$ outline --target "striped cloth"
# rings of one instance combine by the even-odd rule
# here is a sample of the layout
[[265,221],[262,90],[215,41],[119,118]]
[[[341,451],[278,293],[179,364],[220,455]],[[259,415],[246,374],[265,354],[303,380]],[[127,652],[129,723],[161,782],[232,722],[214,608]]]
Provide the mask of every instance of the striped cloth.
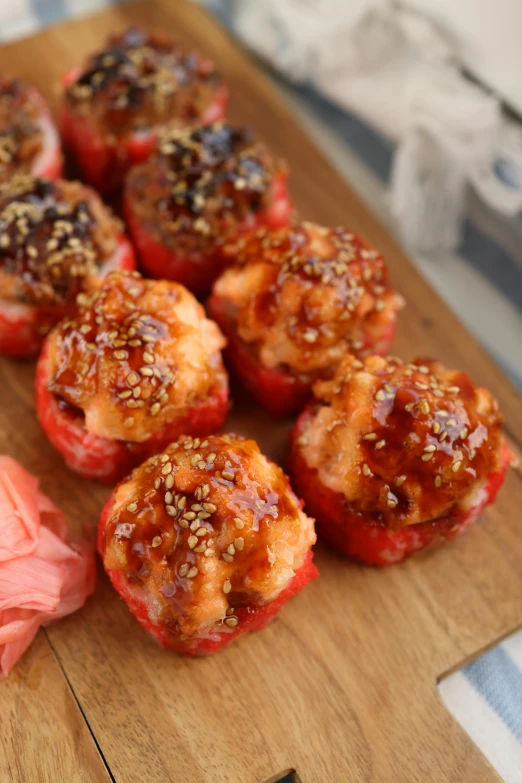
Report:
[[[428,258],[416,254],[413,259],[420,270],[517,385],[522,390],[522,221],[500,219],[477,201],[470,200],[463,239],[457,252]],[[518,632],[459,671],[445,678],[438,687],[443,701],[507,783],[522,783],[522,632]],[[294,86],[280,81],[280,85],[311,134],[362,197],[386,224],[393,228],[387,200],[387,188],[394,149],[390,142],[358,119],[324,98],[311,86]],[[0,2],[0,40],[9,40],[33,32],[42,25],[99,8],[120,0],[13,0],[9,3]],[[234,27],[234,0],[206,0],[206,4],[230,29]]]

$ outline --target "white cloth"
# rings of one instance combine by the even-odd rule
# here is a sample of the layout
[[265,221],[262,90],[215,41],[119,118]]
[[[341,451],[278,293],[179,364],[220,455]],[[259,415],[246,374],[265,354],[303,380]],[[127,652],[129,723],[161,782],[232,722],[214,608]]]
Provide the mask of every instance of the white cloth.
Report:
[[[459,241],[467,183],[472,185],[491,207],[511,216],[522,210],[522,129],[512,126],[507,130],[507,123],[501,116],[498,99],[462,75],[459,43],[452,38],[445,12],[445,33],[428,16],[416,13],[427,5],[420,0],[403,3],[411,8],[403,8],[388,0],[263,0],[236,0],[234,26],[242,38],[255,50],[292,80],[313,83],[325,96],[358,115],[398,145],[391,192],[393,212],[404,240],[412,247],[426,251],[454,248]],[[491,42],[488,28],[474,25],[474,41]],[[503,41],[496,38],[494,50],[498,56]],[[503,162],[503,171],[494,168],[499,157]],[[522,70],[522,57],[519,53],[519,74]],[[482,7],[492,0],[481,0]]]

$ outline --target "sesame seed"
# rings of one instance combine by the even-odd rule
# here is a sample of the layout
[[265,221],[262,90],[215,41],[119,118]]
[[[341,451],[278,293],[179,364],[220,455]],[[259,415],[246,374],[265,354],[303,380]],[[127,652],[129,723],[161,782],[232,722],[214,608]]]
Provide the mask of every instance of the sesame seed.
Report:
[[179,574],[181,577],[185,577],[188,573],[190,567],[188,563],[185,563],[180,566],[179,570]]
[[363,436],[363,438],[364,440],[373,441],[377,440],[377,434],[373,432],[372,432]]
[[171,504],[167,504],[166,507],[166,511],[169,516],[175,516],[177,512],[175,507]]
[[196,503],[197,504],[192,504],[191,507],[192,510],[197,512],[202,510],[202,506],[200,504]]
[[204,511],[200,511],[197,516],[201,519],[207,519],[212,515],[209,513]]
[[462,429],[460,433],[460,437],[461,439],[465,439],[468,435],[468,427],[467,429],[466,427]]
[[462,464],[462,460],[457,460],[452,466],[452,470],[454,473],[458,472]]
[[118,360],[122,360],[126,359],[127,355],[128,354],[124,351],[120,350],[116,350],[115,352],[114,350],[114,357]]
[[139,382],[139,377],[136,373],[132,372],[127,375],[127,382],[132,386],[136,386]]
[[206,557],[210,557],[215,554],[215,550],[211,548],[206,548],[204,552],[204,556]]
[[207,458],[207,462],[212,463],[215,461],[217,455],[214,453],[210,453]]
[[165,493],[164,499],[166,504],[172,504],[173,500],[173,494],[169,491]]
[[188,520],[192,520],[196,519],[196,513],[191,511],[189,511],[184,513],[183,517]]
[[198,543],[198,538],[194,535],[189,536],[189,537],[187,542],[190,549],[193,549]]
[[440,475],[437,475],[435,478],[434,482],[436,487],[440,487],[442,483],[442,479]]
[[131,428],[134,424],[134,417],[130,416],[132,417],[129,417],[124,420],[124,424],[125,428]]
[[436,445],[432,444],[431,444],[424,447],[424,452],[435,452],[436,450]]
[[235,554],[235,547],[233,543],[231,543],[227,548],[227,550],[228,554],[233,555]]
[[423,414],[428,415],[430,412],[430,407],[427,401],[428,400],[423,399],[420,403],[419,405],[420,409]]
[[164,464],[161,471],[163,475],[166,475],[172,471],[172,464],[169,462],[168,462]]
[[222,477],[227,480],[234,480],[235,476],[235,474],[229,471],[222,471]]
[[222,556],[223,560],[224,560],[228,563],[229,563],[233,562],[234,558],[233,555],[232,555],[227,552],[223,552],[221,556]]
[[[173,487],[174,483],[174,478],[171,474],[166,477],[165,482],[165,486],[167,489],[171,489]],[[179,508],[179,503],[178,506]]]
[[237,517],[234,520],[235,525],[236,529],[243,529],[245,525],[244,521],[241,519]]
[[208,531],[207,530],[205,527],[199,527],[196,531],[196,536],[201,537],[206,535]]
[[375,448],[378,450],[382,449],[385,445],[386,441],[384,440],[385,439],[381,440],[375,444]]
[[439,437],[439,442],[442,443],[448,436],[448,435],[447,431],[443,431]]
[[195,566],[192,566],[188,572],[187,574],[187,578],[193,578],[199,573],[199,569]]
[[139,407],[138,403],[134,399],[130,399],[126,402],[126,406],[134,409]]
[[181,510],[183,510],[186,506],[186,498],[187,497],[183,496],[177,501],[177,507]]
[[456,386],[452,386],[448,387],[447,391],[451,393],[458,394],[460,390],[460,387]]
[[151,405],[149,411],[151,415],[151,416],[155,416],[160,412],[161,408],[161,407],[160,403],[156,402]]
[[457,423],[456,419],[452,418],[449,418],[447,422],[447,426],[451,427],[455,427],[457,424]]
[[312,331],[307,331],[303,334],[303,338],[307,343],[312,343],[316,342],[318,336],[316,332]]
[[212,503],[208,502],[204,502],[203,506],[207,512],[211,513],[211,514],[217,511],[217,506],[216,506]]
[[118,398],[123,399],[127,399],[132,396],[132,392],[130,390],[126,390],[124,391],[123,391],[118,394]]
[[426,462],[432,459],[434,454],[433,452],[428,452],[430,453],[424,453],[421,457],[422,461],[424,461]]
[[413,410],[414,406],[414,402],[411,402],[405,405],[405,409],[407,412],[411,412]]
[[476,455],[476,449],[473,448],[469,450],[469,456],[472,461]]
[[154,482],[154,485],[155,489],[159,489],[159,488],[161,485],[161,479],[158,477],[157,477]]
[[223,592],[226,594],[230,593],[232,588],[231,583],[229,579],[228,579],[224,582],[223,587]]
[[433,425],[433,431],[436,435],[437,434],[440,432],[441,427],[440,423],[436,421]]
[[363,474],[366,476],[370,476],[371,475],[371,471],[367,463],[364,463],[362,467]]
[[425,390],[429,389],[429,387],[426,383],[418,381],[417,380],[414,384],[418,389]]
[[162,541],[162,539],[160,535],[156,536],[152,539],[152,547],[155,548],[161,545]]
[[178,519],[180,527],[184,529],[188,528],[189,524],[189,522],[183,518],[179,520]]
[[86,334],[90,332],[92,327],[89,324],[85,323],[86,324],[82,324],[80,328],[80,332],[83,334]]
[[406,480],[406,476],[405,475],[401,475],[401,476],[396,477],[395,481],[395,485],[398,487],[402,486]]
[[442,418],[446,418],[450,415],[449,414],[447,411],[443,410],[439,410],[435,412]]
[[131,502],[127,507],[127,511],[133,513],[137,510],[138,506],[139,505],[135,502]]
[[234,545],[237,550],[242,551],[244,548],[244,538],[240,537],[237,537],[234,542]]
[[225,623],[230,627],[236,627],[238,623],[238,619],[234,617],[228,617],[225,619]]
[[150,377],[154,375],[154,374],[153,370],[149,367],[141,367],[140,369],[140,373],[145,376]]
[[375,396],[375,399],[379,401],[383,401],[385,398],[385,394],[383,390],[381,389],[379,390],[378,390]]
[[396,500],[392,498],[388,498],[387,501],[387,506],[391,509],[395,508],[397,506],[397,502]]

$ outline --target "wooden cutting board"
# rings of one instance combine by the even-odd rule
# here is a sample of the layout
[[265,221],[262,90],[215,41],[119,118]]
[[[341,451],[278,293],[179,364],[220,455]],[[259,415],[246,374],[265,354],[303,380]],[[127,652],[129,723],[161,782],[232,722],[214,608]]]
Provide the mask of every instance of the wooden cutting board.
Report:
[[[96,593],[79,613],[42,632],[7,681],[0,683],[0,781],[7,783],[113,781],[120,783],[262,783],[279,780],[283,771],[295,768],[302,783],[415,783],[499,781],[498,776],[441,703],[436,680],[522,625],[522,479],[513,468],[498,501],[480,525],[456,542],[401,566],[380,570],[357,567],[319,545],[316,558],[322,576],[288,604],[267,631],[245,638],[211,659],[185,660],[159,648],[140,628],[100,571]],[[231,86],[231,119],[254,125],[262,137],[291,163],[291,187],[303,216],[327,224],[343,224],[362,233],[387,255],[394,283],[409,303],[401,316],[395,352],[406,359],[419,354],[440,356],[450,367],[461,367],[496,394],[506,415],[506,433],[520,450],[522,409],[518,393],[406,259],[395,242],[321,156],[258,68],[200,8],[175,0],[150,0],[107,10],[93,17],[56,26],[30,39],[0,48],[0,68],[34,82],[54,105],[61,73],[99,45],[106,35],[131,23],[159,25],[216,59]],[[10,453],[42,478],[42,487],[66,512],[72,526],[94,526],[108,490],[70,474],[43,436],[34,417],[33,364],[0,361],[0,452]],[[238,395],[229,428],[258,438],[262,448],[275,459],[284,460],[290,421],[276,421]]]

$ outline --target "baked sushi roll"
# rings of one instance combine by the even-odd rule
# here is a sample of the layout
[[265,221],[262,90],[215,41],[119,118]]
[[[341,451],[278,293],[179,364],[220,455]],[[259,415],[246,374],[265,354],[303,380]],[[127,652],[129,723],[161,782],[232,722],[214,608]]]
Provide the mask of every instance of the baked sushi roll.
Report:
[[246,131],[217,123],[207,127],[168,130],[162,135],[156,154],[145,163],[132,169],[126,179],[124,195],[124,213],[143,268],[150,276],[177,280],[196,293],[208,293],[214,280],[223,269],[222,247],[224,243],[242,233],[266,226],[275,228],[288,224],[293,209],[287,190],[287,167]]
[[329,229],[309,222],[275,230],[264,230],[229,244],[224,251],[227,267],[215,284],[209,304],[212,315],[227,336],[228,348],[225,355],[230,367],[258,402],[271,413],[285,415],[300,411],[310,396],[314,380],[330,378],[341,361],[350,353],[362,358],[370,353],[388,354],[395,332],[396,316],[404,301],[389,284],[387,267],[383,256],[352,232],[341,228]]
[[210,436],[203,440],[184,436],[134,470],[132,474],[116,487],[106,504],[99,523],[98,549],[111,582],[143,627],[164,646],[190,656],[212,653],[246,633],[264,628],[288,600],[317,575],[310,550],[316,539],[313,520],[305,515],[282,470],[263,455],[254,441],[229,434]]
[[47,436],[71,469],[85,477],[114,483],[143,460],[186,432],[194,436],[204,436],[220,428],[228,412],[228,381],[220,353],[225,341],[217,325],[206,318],[203,308],[185,288],[173,282],[144,280],[137,272],[114,272],[109,275],[92,295],[83,295],[77,316],[60,323],[46,339],[37,367],[36,396],[38,418]]
[[464,372],[449,370],[437,361],[419,360],[407,365],[397,359],[373,356],[363,360],[348,358],[339,366],[334,379],[314,384],[315,401],[301,414],[293,433],[290,472],[296,490],[304,500],[307,511],[317,517],[318,533],[345,554],[368,565],[388,565],[396,563],[436,543],[453,538],[474,524],[486,506],[494,501],[512,457],[501,431],[502,417],[496,401],[486,389],[476,386]]
[[135,261],[132,246],[125,236],[121,223],[101,201],[95,192],[80,183],[61,180],[52,181],[23,174],[19,174],[0,185],[0,353],[14,357],[37,356],[44,337],[58,321],[76,311],[76,297],[109,272],[117,268],[134,269]]
[[224,118],[228,97],[227,87],[210,60],[175,42],[161,31],[130,30],[110,37],[104,49],[91,55],[81,67],[74,68],[64,76],[64,92],[61,109],[61,129],[66,145],[71,151],[86,181],[105,194],[114,193],[120,189],[125,171],[133,164],[146,160],[153,150],[159,129],[167,125],[208,124]]
[[23,173],[50,179],[58,179],[62,174],[63,162],[59,135],[56,129],[49,109],[43,98],[36,89],[15,78],[0,74],[0,183],[6,181],[16,174]]

